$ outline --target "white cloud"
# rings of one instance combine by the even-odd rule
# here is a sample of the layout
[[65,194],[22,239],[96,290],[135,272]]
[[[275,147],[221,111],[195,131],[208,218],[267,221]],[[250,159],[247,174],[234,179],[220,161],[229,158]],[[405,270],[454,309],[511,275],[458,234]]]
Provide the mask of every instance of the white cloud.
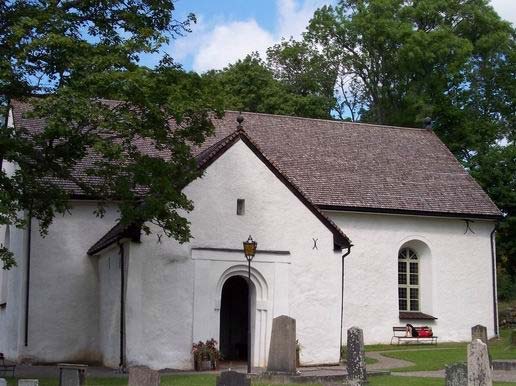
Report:
[[328,1],[316,0],[304,0],[301,5],[297,0],[277,0],[277,4],[279,16],[278,29],[277,37],[288,39],[291,37],[298,39],[305,30],[316,9],[328,3]]
[[515,25],[516,25],[516,4],[514,0],[491,0],[491,4],[493,7],[502,18],[509,21]]
[[263,53],[274,43],[274,38],[269,32],[260,27],[254,19],[246,21],[239,21],[217,26],[206,34],[206,39],[198,46],[198,50],[194,56],[193,67],[195,71],[201,72],[212,69],[221,69],[228,64],[236,61],[255,51]]
[[252,52],[257,51],[261,56],[265,56],[266,49],[278,42],[283,38],[288,39],[292,37],[299,38],[306,27],[315,10],[329,1],[319,0],[276,0],[278,15],[275,31],[268,31],[257,23],[255,19],[232,21],[221,21],[211,24],[202,16],[198,17],[198,22],[194,27],[192,33],[174,42],[172,55],[178,62],[182,62],[187,58],[192,57],[192,70],[202,72],[212,69],[221,69]]
[[[278,16],[275,31],[268,31],[257,23],[254,19],[235,21],[220,20],[215,23],[209,23],[203,15],[199,15],[197,24],[193,28],[193,32],[182,38],[175,41],[173,48],[173,57],[180,62],[191,56],[192,70],[202,72],[212,69],[221,69],[252,52],[258,51],[263,57],[267,48],[278,42],[283,38],[288,39],[292,37],[298,39],[305,30],[315,10],[325,4],[335,2],[331,0],[276,0],[276,4]],[[491,4],[501,17],[516,25],[516,0],[491,0]]]
[[197,23],[193,24],[191,28],[192,32],[174,41],[172,51],[174,60],[178,62],[182,62],[186,58],[191,55],[195,55],[198,51],[200,46],[204,40],[205,36],[208,32],[208,26],[203,16],[198,14],[197,19]]

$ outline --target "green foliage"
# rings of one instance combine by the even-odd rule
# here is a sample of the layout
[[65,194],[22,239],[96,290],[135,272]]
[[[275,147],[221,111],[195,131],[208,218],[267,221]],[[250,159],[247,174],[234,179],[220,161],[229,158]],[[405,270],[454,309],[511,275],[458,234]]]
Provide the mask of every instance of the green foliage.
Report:
[[[498,258],[514,280],[516,276],[516,223],[513,216],[516,205],[516,131],[516,32],[509,22],[502,21],[486,0],[463,1],[459,0],[342,0],[335,6],[325,6],[316,11],[301,42],[289,42],[274,48],[282,79],[295,79],[294,84],[310,84],[324,94],[328,89],[317,82],[307,83],[299,74],[313,74],[318,68],[327,68],[336,78],[336,100],[335,115],[342,119],[347,115],[353,120],[403,126],[420,127],[424,117],[432,116],[435,131],[457,158],[473,175],[505,215],[497,234]],[[303,47],[313,47],[317,52],[313,61],[305,59]],[[296,51],[301,60],[285,62],[284,57],[296,56],[291,53]]]
[[[18,166],[13,176],[0,171],[0,224],[12,224],[19,227],[25,226],[27,212],[38,221],[41,234],[45,234],[55,215],[69,211],[70,194],[80,190],[99,201],[97,215],[103,215],[105,202],[117,201],[122,222],[155,223],[168,235],[184,243],[190,238],[189,223],[179,212],[192,210],[192,202],[181,192],[184,186],[199,175],[191,150],[192,146],[201,144],[213,131],[209,113],[216,109],[217,102],[206,97],[207,93],[199,76],[185,73],[166,56],[154,70],[137,66],[140,53],[156,52],[163,43],[188,31],[193,15],[180,23],[173,18],[174,2],[167,0],[114,0],[102,2],[66,2],[25,0],[3,2],[0,9],[0,94],[4,101],[21,100],[32,105],[31,117],[44,119],[45,127],[41,133],[32,132],[30,127],[2,128],[0,134],[0,161]],[[13,262],[3,250],[0,256],[7,267]],[[55,181],[67,181],[72,190],[65,190]],[[82,162],[89,155],[94,155],[94,164]],[[117,98],[121,103],[107,101],[100,98]]]
[[315,47],[304,41],[298,42],[292,39],[275,45],[267,50],[267,64],[273,73],[275,79],[285,86],[288,91],[294,94],[305,98],[309,102],[302,108],[298,110],[299,116],[316,117],[328,118],[330,112],[335,106],[334,90],[337,73],[335,66],[329,66],[328,63]]
[[227,109],[287,115],[293,115],[317,118],[329,118],[332,104],[328,102],[328,98],[312,93],[301,93],[285,81],[276,78],[275,74],[264,61],[259,58],[257,54],[253,54],[219,71],[210,71],[202,76],[212,93],[219,96]]
[[506,214],[506,218],[500,223],[497,232],[497,252],[499,264],[498,270],[499,276],[499,295],[502,300],[509,300],[511,296],[516,297],[516,144],[512,142],[502,146],[494,145],[472,157],[470,162],[472,174],[479,182],[502,211]]
[[[497,264],[497,291],[498,299],[502,301],[507,301],[511,300],[516,299],[516,283],[513,279],[513,277],[509,274],[505,268],[508,265],[505,261],[504,264]],[[503,313],[499,310],[500,319],[502,319],[501,314]]]

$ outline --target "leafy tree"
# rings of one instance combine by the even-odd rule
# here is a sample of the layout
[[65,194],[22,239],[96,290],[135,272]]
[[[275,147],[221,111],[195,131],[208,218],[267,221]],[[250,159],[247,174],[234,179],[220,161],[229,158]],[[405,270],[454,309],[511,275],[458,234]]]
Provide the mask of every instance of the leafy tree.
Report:
[[[504,271],[509,277],[516,278],[516,146],[513,142],[506,145],[496,145],[491,147],[486,151],[473,157],[472,162],[472,174],[480,183],[502,211],[506,214],[506,218],[499,225],[497,235],[497,253],[503,269],[500,272]],[[516,280],[512,286],[516,289]]]
[[275,74],[257,54],[253,54],[219,71],[210,71],[203,75],[203,80],[208,83],[210,89],[222,98],[225,107],[229,109],[285,115],[293,115],[317,118],[329,118],[332,104],[328,102],[328,98],[312,93],[300,93],[295,90],[285,80],[276,78]]
[[[316,102],[322,112],[321,117],[328,117],[332,109],[335,109],[335,99],[334,92],[337,74],[337,70],[335,63],[331,63],[324,58],[314,46],[305,41],[299,42],[292,39],[275,45],[267,50],[267,64],[273,73],[275,79],[281,82],[289,92],[300,96],[309,98]],[[305,112],[301,111],[298,115],[303,116],[313,116],[310,112]]]
[[[288,57],[297,47],[310,47],[318,61],[316,65],[301,54],[299,62],[277,61],[282,79],[299,79],[297,74],[311,74],[318,68],[328,68],[330,73],[336,72],[337,100],[334,116],[343,119],[348,115],[354,120],[384,124],[418,127],[426,116],[432,117],[434,130],[463,164],[487,191],[506,216],[498,230],[498,253],[508,272],[516,277],[516,222],[514,218],[516,202],[515,184],[516,70],[516,32],[509,22],[502,21],[486,0],[340,0],[336,6],[325,6],[316,11],[301,42],[289,42],[276,49],[275,57]],[[321,94],[327,90],[314,82]]]
[[455,154],[466,162],[477,150],[486,148],[508,135],[514,125],[514,86],[515,32],[509,23],[501,20],[485,0],[464,1],[460,0],[345,0],[334,7],[328,6],[317,10],[305,36],[305,41],[318,46],[329,64],[338,60],[340,74],[351,78],[354,82],[353,89],[361,104],[361,121],[417,127],[426,115],[434,118],[435,129]]
[[[200,144],[213,131],[209,112],[214,102],[207,100],[199,76],[186,74],[166,56],[155,70],[138,67],[139,54],[157,51],[162,44],[188,31],[190,23],[195,21],[193,14],[180,23],[173,18],[174,2],[169,0],[119,0],[101,1],[9,0],[0,4],[0,94],[6,103],[16,99],[32,105],[31,117],[44,119],[45,127],[42,132],[33,132],[30,127],[2,127],[0,134],[0,163],[10,163],[18,166],[13,176],[0,171],[0,224],[26,225],[27,215],[37,220],[42,234],[46,232],[55,215],[69,210],[70,191],[62,188],[58,181],[66,181],[99,201],[97,215],[103,215],[105,202],[117,200],[123,223],[136,221],[156,223],[165,233],[183,243],[191,237],[187,221],[178,211],[192,209],[192,204],[180,190],[199,174],[190,147]],[[12,254],[3,247],[0,251],[4,269],[14,265]],[[100,98],[115,97],[122,102],[117,103]],[[85,159],[92,155],[95,163],[85,164]]]

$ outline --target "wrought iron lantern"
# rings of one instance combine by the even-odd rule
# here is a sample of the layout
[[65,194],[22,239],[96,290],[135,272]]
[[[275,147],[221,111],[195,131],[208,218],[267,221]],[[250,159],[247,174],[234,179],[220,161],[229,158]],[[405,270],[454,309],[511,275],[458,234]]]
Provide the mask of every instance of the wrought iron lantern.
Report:
[[246,258],[248,262],[251,262],[255,255],[257,247],[257,242],[252,239],[251,235],[249,235],[249,237],[246,242],[245,240],[243,243],[244,253]]
[[257,246],[257,242],[252,239],[251,235],[249,235],[249,238],[243,242],[243,246],[244,254],[247,260],[248,264],[248,329],[247,352],[247,373],[250,374],[252,370],[251,367],[251,355],[252,351],[251,344],[252,346],[251,325],[251,320],[252,316],[251,307],[252,303],[251,294],[251,263],[256,253]]

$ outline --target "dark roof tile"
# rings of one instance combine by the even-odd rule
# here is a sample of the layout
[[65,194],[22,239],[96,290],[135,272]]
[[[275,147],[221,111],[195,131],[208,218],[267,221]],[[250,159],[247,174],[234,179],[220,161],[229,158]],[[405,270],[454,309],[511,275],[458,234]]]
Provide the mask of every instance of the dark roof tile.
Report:
[[[244,119],[243,126],[250,139],[256,144],[271,163],[276,167],[313,203],[323,209],[352,210],[432,215],[497,218],[502,213],[433,132],[429,130],[273,115],[254,113],[242,113]],[[194,150],[200,163],[224,143],[223,139],[230,141],[236,128],[237,112],[227,111],[223,119],[213,119],[216,134]],[[13,105],[15,125],[38,131],[43,128],[44,120],[23,118],[23,113],[29,110],[28,104],[14,101]],[[64,181],[60,183],[73,194],[80,195],[80,190],[73,183]],[[76,171],[79,175],[91,162],[91,158],[80,161]],[[147,151],[152,152],[152,146],[144,141],[139,145]]]

